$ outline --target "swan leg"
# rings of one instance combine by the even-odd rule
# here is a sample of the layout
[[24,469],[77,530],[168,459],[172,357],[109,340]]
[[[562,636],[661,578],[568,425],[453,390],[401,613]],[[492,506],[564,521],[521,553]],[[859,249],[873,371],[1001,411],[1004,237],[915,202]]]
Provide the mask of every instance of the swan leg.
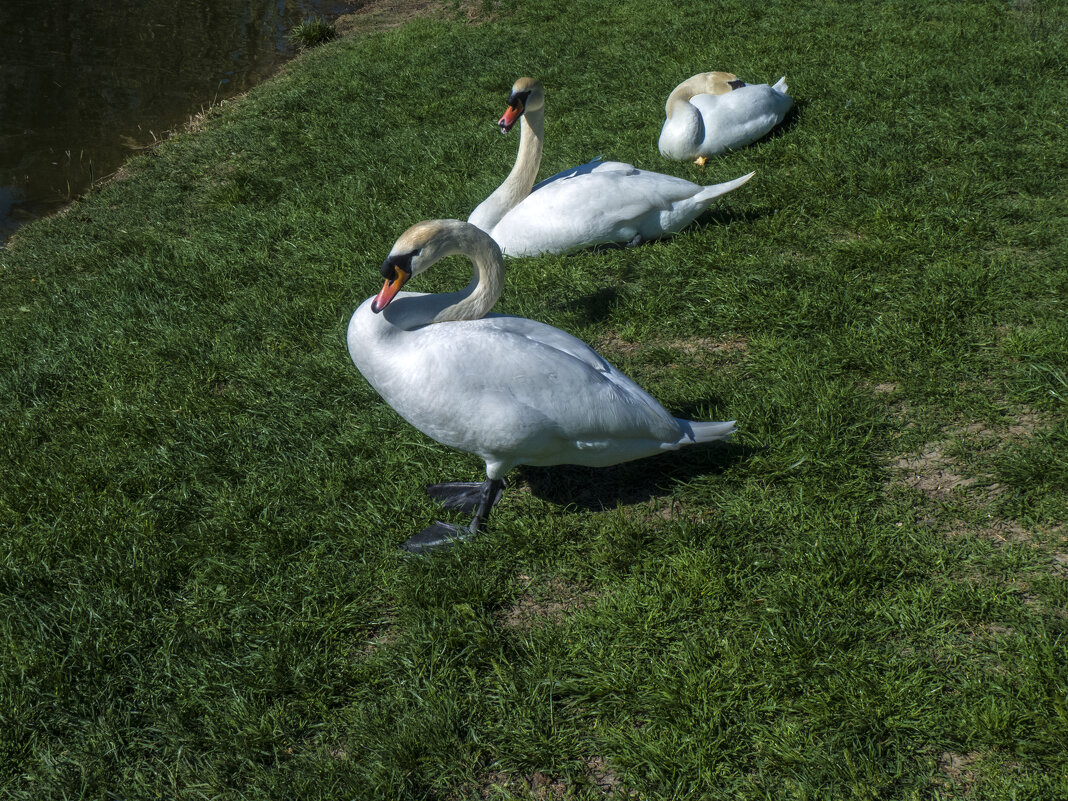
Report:
[[[479,506],[484,482],[451,482],[438,484],[428,485],[426,489],[428,496],[446,509],[458,509],[467,513],[475,513]],[[502,485],[492,500],[492,506],[499,502],[503,489],[507,487],[507,481],[502,479]]]
[[630,241],[626,243],[625,247],[636,247],[642,244],[645,240],[640,233],[636,233]]
[[412,553],[422,553],[435,548],[453,544],[477,533],[482,529],[494,505],[498,501],[504,486],[504,479],[488,479],[479,486],[477,510],[471,522],[466,527],[437,521],[403,543],[402,547]]

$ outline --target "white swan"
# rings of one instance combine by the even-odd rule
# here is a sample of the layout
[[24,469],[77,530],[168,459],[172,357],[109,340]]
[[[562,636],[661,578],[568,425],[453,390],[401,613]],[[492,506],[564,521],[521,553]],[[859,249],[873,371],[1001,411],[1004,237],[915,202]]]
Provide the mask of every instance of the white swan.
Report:
[[666,118],[659,140],[660,153],[669,158],[680,160],[695,159],[703,165],[708,156],[715,155],[729,149],[742,147],[762,137],[783,120],[793,103],[784,76],[773,87],[766,84],[750,85],[727,72],[706,72],[691,77],[677,86],[668,97],[665,108]]
[[726,183],[704,187],[681,178],[640,170],[627,163],[596,161],[558,173],[534,186],[542,155],[544,123],[544,93],[539,81],[521,77],[513,86],[507,109],[499,122],[503,134],[509,131],[518,119],[522,122],[517,160],[505,181],[470,214],[468,221],[491,235],[507,256],[529,256],[545,253],[561,253],[605,243],[637,244],[681,230],[703,212],[715,198],[747,182],[753,173]]
[[[653,398],[576,337],[550,326],[524,318],[488,313],[502,292],[504,262],[497,244],[477,227],[453,219],[414,224],[398,239],[380,268],[385,281],[380,293],[361,304],[348,322],[347,345],[354,364],[383,399],[411,424],[440,443],[480,456],[486,463],[486,481],[479,484],[437,484],[427,490],[447,506],[475,511],[474,519],[465,528],[438,522],[408,540],[403,547],[415,553],[479,531],[500,494],[506,473],[517,464],[607,466],[692,444],[724,439],[735,430],[733,422],[695,422],[673,417]],[[474,277],[463,291],[447,294],[397,293],[406,282],[446,256],[463,253],[474,263]]]

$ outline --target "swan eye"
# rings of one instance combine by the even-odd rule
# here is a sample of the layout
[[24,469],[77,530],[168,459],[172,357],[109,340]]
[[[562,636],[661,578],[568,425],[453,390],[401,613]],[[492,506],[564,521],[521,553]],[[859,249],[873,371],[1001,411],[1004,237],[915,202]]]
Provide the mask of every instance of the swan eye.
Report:
[[380,271],[382,277],[388,281],[394,281],[397,277],[398,270],[402,271],[410,276],[413,272],[411,264],[412,259],[420,253],[422,249],[417,249],[407,253],[388,257],[382,264]]
[[525,108],[526,103],[531,92],[529,91],[511,93],[507,105],[514,108],[517,108],[520,114],[522,113]]

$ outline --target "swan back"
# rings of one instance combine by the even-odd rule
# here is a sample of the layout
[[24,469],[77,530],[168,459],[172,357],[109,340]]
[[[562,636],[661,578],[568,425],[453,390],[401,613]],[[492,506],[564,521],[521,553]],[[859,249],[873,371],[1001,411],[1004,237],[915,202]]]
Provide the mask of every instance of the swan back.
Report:
[[546,252],[561,253],[599,244],[652,240],[680,230],[691,222],[718,197],[742,185],[752,177],[751,173],[729,182],[708,186],[702,186],[678,177],[636,169],[629,164],[626,169],[613,169],[583,173],[548,183],[507,214],[493,230],[493,235],[507,256],[531,256]]

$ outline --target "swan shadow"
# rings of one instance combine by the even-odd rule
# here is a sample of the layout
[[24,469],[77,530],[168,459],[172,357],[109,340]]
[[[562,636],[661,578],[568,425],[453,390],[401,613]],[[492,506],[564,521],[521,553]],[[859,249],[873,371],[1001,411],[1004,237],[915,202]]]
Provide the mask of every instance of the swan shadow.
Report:
[[573,506],[583,510],[598,511],[645,502],[671,493],[673,484],[683,483],[701,475],[719,474],[749,455],[753,450],[737,443],[717,442],[601,468],[567,465],[544,467],[519,466],[518,474],[535,497],[563,506]]
[[793,104],[786,114],[782,122],[778,124],[775,128],[759,140],[759,142],[770,141],[781,137],[790,132],[800,121],[800,111],[809,105],[811,101],[807,99],[800,99],[794,98]]
[[602,322],[610,316],[619,293],[619,288],[615,286],[608,286],[582,296],[574,298],[559,304],[558,308],[564,309],[577,315],[581,315],[588,322]]
[[764,206],[742,210],[726,210],[711,208],[702,213],[693,223],[682,230],[698,230],[702,228],[714,226],[725,226],[736,223],[749,225],[766,217],[774,215],[777,211],[769,207]]

